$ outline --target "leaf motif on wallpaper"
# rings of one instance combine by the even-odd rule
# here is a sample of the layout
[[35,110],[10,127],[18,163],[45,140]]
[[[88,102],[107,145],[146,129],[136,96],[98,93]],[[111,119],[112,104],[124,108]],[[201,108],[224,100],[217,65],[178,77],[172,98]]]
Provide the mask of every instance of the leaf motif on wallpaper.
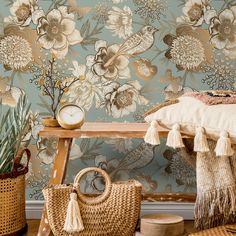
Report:
[[160,21],[159,26],[159,39],[163,39],[165,35],[171,32],[175,32],[176,26],[177,25],[176,22],[176,18],[172,12],[171,17],[171,19],[169,20],[164,20]]
[[113,175],[120,170],[125,169],[125,170],[130,169],[138,169],[146,166],[153,160],[154,156],[154,150],[155,146],[150,145],[145,143],[146,142],[142,142],[142,143],[137,146],[139,147],[137,147],[128,153],[121,161],[117,167],[111,174]]
[[0,14],[0,37],[4,36],[4,19]]
[[53,116],[53,113],[50,106],[46,100],[47,99],[42,98],[44,97],[39,96],[39,98],[41,102],[37,103],[38,106],[42,108],[46,109],[47,112],[40,112],[39,114],[43,116],[47,116],[49,115]]
[[86,163],[86,161],[92,160],[96,159],[94,158],[99,155],[99,150],[104,142],[101,138],[97,139],[82,139],[80,143],[80,149],[83,154],[80,159],[85,165]]
[[19,98],[22,94],[23,93],[22,90],[16,87],[11,87],[9,84],[9,83],[11,80],[11,78],[9,77],[1,77],[0,75],[0,100],[3,105],[7,105],[12,107],[16,106],[17,102]]
[[160,77],[159,82],[168,84],[164,89],[163,93],[165,94],[165,99],[167,100],[176,98],[187,92],[191,92],[195,91],[195,90],[189,87],[187,87],[183,84],[185,84],[186,76],[181,77],[179,76],[177,77],[172,74],[172,70],[171,69],[167,69],[164,75]]
[[69,0],[48,0],[52,2],[48,9],[48,11],[53,10],[51,9],[56,9],[61,6],[64,6],[67,2]]
[[91,24],[89,20],[87,20],[82,26],[80,30],[81,35],[83,38],[83,42],[82,40],[81,45],[86,51],[87,49],[87,47],[85,46],[96,44],[94,43],[100,39],[96,36],[101,33],[102,33],[102,29],[105,27],[103,25],[99,25],[98,22],[91,30]]
[[85,15],[90,12],[92,8],[90,7],[79,7],[77,3],[77,0],[68,0],[69,6],[70,4],[69,11],[70,12],[75,12],[77,15],[78,19],[80,19],[84,17],[84,15]]
[[113,56],[108,60],[104,66],[106,68],[107,68],[112,64],[114,60],[121,55],[132,56],[138,55],[146,51],[152,47],[154,43],[155,39],[155,33],[159,30],[151,25],[147,25],[143,27],[142,26],[141,30],[133,34],[128,38],[120,45],[119,49],[114,56]]

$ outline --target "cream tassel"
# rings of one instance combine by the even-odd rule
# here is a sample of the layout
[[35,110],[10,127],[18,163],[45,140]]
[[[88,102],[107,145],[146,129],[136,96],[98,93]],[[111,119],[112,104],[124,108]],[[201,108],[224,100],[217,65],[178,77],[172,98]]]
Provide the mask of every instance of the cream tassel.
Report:
[[175,124],[172,128],[172,129],[168,134],[167,141],[166,145],[173,148],[180,148],[184,147],[183,141],[182,138],[180,131],[180,126],[179,124]]
[[77,194],[76,192],[72,192],[70,195],[70,200],[68,205],[66,218],[65,221],[64,227],[63,229],[68,233],[73,233],[83,231],[84,229],[82,218],[80,212],[79,205],[77,199]]
[[148,129],[144,138],[144,140],[145,142],[150,144],[153,145],[158,145],[160,144],[160,140],[158,130],[158,126],[157,121],[152,121],[149,128]]
[[196,131],[196,134],[194,140],[194,151],[197,152],[209,152],[209,148],[207,138],[205,134],[204,129],[202,127],[198,127]]
[[228,132],[224,131],[223,130],[220,134],[220,137],[217,142],[215,150],[216,154],[216,156],[232,156],[234,152],[231,146],[231,140],[230,140]]

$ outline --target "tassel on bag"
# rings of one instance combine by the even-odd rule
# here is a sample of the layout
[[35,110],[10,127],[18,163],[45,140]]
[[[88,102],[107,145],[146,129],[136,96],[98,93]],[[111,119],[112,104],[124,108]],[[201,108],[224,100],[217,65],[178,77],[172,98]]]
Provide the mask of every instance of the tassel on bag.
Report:
[[220,134],[220,137],[217,142],[215,150],[216,154],[216,156],[232,156],[234,152],[231,146],[231,140],[230,140],[228,132],[224,131],[223,130]]
[[196,134],[194,140],[194,151],[197,152],[209,152],[209,148],[207,138],[205,134],[205,130],[201,127],[198,127],[196,131]]
[[145,142],[150,144],[153,145],[158,145],[160,144],[160,140],[158,130],[158,126],[157,121],[152,121],[149,128],[148,129],[144,138],[144,140]]
[[167,138],[167,142],[166,145],[173,148],[180,148],[184,147],[183,141],[182,138],[180,131],[180,126],[179,124],[175,124],[172,128],[172,129],[168,134]]
[[80,211],[79,206],[77,199],[77,194],[76,192],[72,192],[70,195],[70,200],[68,205],[66,217],[64,227],[63,229],[68,233],[74,233],[79,232],[84,230],[83,222],[82,219]]

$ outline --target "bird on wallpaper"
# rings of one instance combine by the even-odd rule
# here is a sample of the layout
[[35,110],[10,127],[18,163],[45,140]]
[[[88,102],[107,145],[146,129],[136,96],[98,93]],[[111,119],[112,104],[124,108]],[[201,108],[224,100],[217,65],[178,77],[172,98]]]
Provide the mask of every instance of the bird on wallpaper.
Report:
[[70,4],[69,10],[70,14],[71,12],[75,12],[77,15],[78,19],[84,18],[83,17],[83,16],[90,12],[92,8],[90,7],[82,7],[78,6],[77,1],[78,0],[68,0],[69,6]]
[[110,173],[109,173],[111,177],[121,170],[128,170],[139,169],[144,167],[148,165],[153,160],[154,156],[154,152],[155,146],[142,142],[135,148],[125,155],[123,159],[120,162],[118,166],[116,166],[115,170],[114,170]]
[[146,51],[153,46],[155,39],[155,34],[158,30],[158,29],[150,25],[146,25],[148,26],[145,26],[139,31],[127,38],[124,43],[121,44],[119,49],[116,54],[109,59],[105,64],[104,66],[105,68],[112,64],[112,63],[117,57],[121,55],[132,56],[140,54]]

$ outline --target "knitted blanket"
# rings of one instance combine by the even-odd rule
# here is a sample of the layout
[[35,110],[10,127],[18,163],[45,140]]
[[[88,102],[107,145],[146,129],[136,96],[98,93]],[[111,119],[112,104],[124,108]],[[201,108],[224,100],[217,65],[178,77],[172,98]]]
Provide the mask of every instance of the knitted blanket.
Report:
[[236,222],[236,145],[233,146],[234,151],[234,155],[230,157],[224,156],[220,157],[216,157],[214,150],[217,142],[208,140],[210,152],[204,153],[197,153],[196,167],[197,177],[197,197],[195,205],[195,226],[199,229],[205,229],[228,223],[232,223]]
[[211,90],[212,91],[194,92],[187,93],[183,96],[189,96],[194,97],[199,100],[208,105],[227,104],[236,104],[236,93],[235,91],[231,91]]

